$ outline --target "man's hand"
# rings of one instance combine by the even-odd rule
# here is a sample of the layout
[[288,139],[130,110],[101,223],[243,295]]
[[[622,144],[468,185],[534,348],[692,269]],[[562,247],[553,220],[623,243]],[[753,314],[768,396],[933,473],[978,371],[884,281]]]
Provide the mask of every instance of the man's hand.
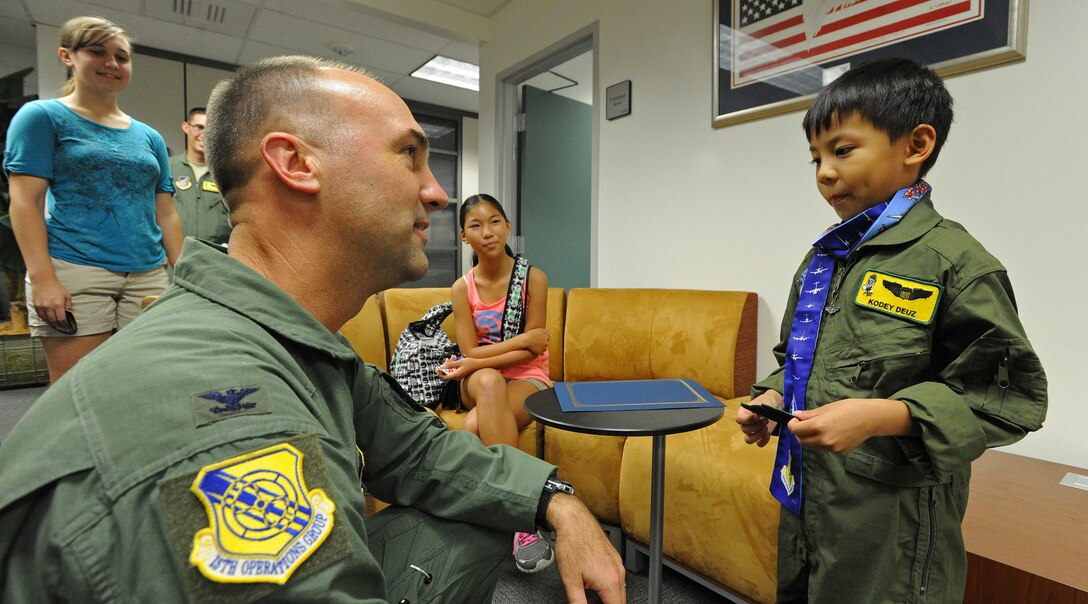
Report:
[[[773,430],[777,427],[777,423],[741,407],[738,411],[735,419],[744,435],[746,444],[756,444],[760,447],[767,446]],[[764,404],[781,409],[784,408],[784,399],[782,394],[774,390],[768,390],[751,401],[752,404]]]
[[555,552],[561,577],[566,589],[568,601],[573,604],[583,604],[587,602],[585,589],[593,589],[604,604],[620,604],[626,602],[625,581],[625,570],[619,555],[590,511],[574,496],[563,493],[555,493],[547,507],[547,521],[556,530]]
[[872,436],[917,435],[919,430],[912,420],[909,409],[903,401],[884,399],[843,399],[809,410],[795,412],[797,420],[791,421],[788,427],[797,438],[801,445],[809,449],[846,454]]

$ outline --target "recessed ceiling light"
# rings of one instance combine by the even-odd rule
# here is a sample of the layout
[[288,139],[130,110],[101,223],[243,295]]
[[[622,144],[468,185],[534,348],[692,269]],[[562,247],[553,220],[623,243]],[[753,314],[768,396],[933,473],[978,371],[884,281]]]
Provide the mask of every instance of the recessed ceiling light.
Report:
[[479,69],[478,65],[460,61],[439,55],[436,56],[412,73],[411,76],[479,92]]

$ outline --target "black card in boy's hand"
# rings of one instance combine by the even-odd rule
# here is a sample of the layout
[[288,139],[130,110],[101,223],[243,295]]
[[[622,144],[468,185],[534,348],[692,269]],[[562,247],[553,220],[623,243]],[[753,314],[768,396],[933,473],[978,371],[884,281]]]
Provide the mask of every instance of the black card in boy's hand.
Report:
[[780,424],[786,424],[791,420],[797,418],[790,413],[778,408],[764,404],[755,404],[741,403],[741,406],[750,411]]

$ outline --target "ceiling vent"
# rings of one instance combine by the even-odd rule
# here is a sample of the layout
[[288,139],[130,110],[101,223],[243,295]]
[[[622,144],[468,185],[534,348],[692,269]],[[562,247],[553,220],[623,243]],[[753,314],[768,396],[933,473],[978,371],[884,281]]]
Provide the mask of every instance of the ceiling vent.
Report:
[[256,10],[256,6],[235,0],[145,0],[146,16],[184,25],[234,36],[243,37],[248,30]]

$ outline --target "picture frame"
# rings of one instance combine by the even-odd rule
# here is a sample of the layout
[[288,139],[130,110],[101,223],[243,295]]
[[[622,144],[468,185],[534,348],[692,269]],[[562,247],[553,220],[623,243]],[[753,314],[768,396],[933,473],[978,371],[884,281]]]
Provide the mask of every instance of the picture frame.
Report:
[[1027,0],[714,0],[714,59],[712,125],[715,129],[805,108],[821,88],[854,65],[879,57],[905,57],[933,67],[942,77],[1025,59],[1026,55]]

